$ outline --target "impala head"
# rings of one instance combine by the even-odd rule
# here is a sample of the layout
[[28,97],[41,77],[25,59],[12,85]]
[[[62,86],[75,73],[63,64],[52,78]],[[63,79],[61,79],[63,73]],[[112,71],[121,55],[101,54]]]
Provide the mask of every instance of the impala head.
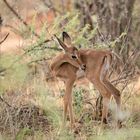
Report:
[[62,33],[63,41],[62,41],[56,36],[55,36],[62,50],[63,49],[65,53],[66,55],[67,53],[67,56],[69,59],[72,65],[76,66],[78,69],[79,67],[83,70],[87,69],[86,68],[85,64],[83,64],[81,58],[80,54],[78,50],[72,43],[70,36],[65,32]]

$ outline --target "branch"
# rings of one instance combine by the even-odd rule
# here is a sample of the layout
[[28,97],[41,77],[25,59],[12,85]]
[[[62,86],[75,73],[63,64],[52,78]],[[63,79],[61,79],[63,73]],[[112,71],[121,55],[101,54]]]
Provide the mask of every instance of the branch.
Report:
[[5,103],[8,107],[13,107],[11,105],[0,96],[0,100]]
[[[14,64],[21,60],[24,56],[30,52],[34,51],[37,47],[44,45],[48,40],[45,40],[45,41],[38,44],[32,48],[26,51],[19,57],[14,61],[13,60],[12,65],[11,63],[8,67],[1,70],[0,69],[0,73],[4,72],[13,67]],[[45,49],[49,49],[57,51],[60,51],[61,49],[53,47],[44,47]]]
[[46,7],[53,10],[53,11],[56,16],[56,12],[59,12],[57,13],[62,14],[60,10],[56,9],[53,5],[52,1],[50,0],[49,1],[50,4],[48,4],[45,0],[41,0]]
[[7,33],[7,34],[1,42],[0,40],[0,44],[1,44],[6,40],[9,35],[9,33]]
[[0,26],[2,26],[3,20],[0,14]]
[[[7,1],[8,0],[3,0],[6,5],[10,10],[18,19],[20,21],[27,27],[28,27],[28,23],[21,18],[21,17],[12,7]],[[39,36],[37,33],[33,32],[33,33],[36,37],[40,37]]]
[[15,16],[26,26],[28,26],[28,25],[20,16],[10,5],[7,1],[8,0],[3,0],[6,5]]

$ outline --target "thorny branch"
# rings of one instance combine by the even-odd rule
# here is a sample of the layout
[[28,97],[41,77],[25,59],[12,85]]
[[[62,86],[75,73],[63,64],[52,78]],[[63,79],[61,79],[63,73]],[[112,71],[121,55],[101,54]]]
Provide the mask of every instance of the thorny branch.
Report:
[[[14,64],[21,60],[24,56],[30,52],[34,51],[34,49],[40,46],[45,45],[43,44],[47,42],[42,42],[38,44],[29,50],[26,51],[19,57],[10,65],[6,68],[0,70],[0,73],[2,73],[13,67]],[[50,49],[58,51],[62,50],[58,48],[45,47],[43,48],[48,49]]]

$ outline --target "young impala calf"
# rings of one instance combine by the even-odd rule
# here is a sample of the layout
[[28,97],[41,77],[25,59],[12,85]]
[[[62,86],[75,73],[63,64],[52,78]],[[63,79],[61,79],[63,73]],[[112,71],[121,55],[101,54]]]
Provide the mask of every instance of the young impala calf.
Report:
[[[103,103],[102,118],[101,122],[103,123],[107,123],[108,108],[110,100],[111,95],[113,95],[115,99],[117,106],[117,112],[119,115],[120,109],[120,101],[121,103],[120,92],[108,81],[107,76],[107,74],[112,61],[113,54],[109,51],[103,51],[99,50],[99,51],[91,49],[83,49],[79,50],[71,43],[71,39],[67,33],[63,31],[63,41],[56,37],[57,41],[58,41],[60,46],[63,48],[64,52],[57,56],[53,59],[51,64],[50,67],[54,75],[64,80],[65,82],[66,89],[64,97],[64,122],[66,119],[66,115],[69,107],[69,110],[71,125],[72,126],[74,122],[72,107],[72,88],[75,81],[75,80],[79,78],[77,73],[80,67],[83,71],[84,75],[90,82],[94,84],[95,88],[98,89],[103,98]],[[121,123],[118,117],[118,126],[121,127]]]

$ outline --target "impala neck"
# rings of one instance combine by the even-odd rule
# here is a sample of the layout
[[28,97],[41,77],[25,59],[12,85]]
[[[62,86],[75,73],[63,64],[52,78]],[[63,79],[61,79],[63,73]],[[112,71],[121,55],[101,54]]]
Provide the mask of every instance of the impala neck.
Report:
[[[61,53],[63,54],[58,55],[60,56],[55,57],[55,59],[53,59],[52,63],[50,65],[51,70],[56,71],[58,68],[59,70],[59,66],[60,68],[62,64],[67,63],[68,63],[74,66],[78,69],[80,67],[77,65],[78,64],[68,58],[67,54]],[[59,62],[59,60],[60,60],[60,61]]]

